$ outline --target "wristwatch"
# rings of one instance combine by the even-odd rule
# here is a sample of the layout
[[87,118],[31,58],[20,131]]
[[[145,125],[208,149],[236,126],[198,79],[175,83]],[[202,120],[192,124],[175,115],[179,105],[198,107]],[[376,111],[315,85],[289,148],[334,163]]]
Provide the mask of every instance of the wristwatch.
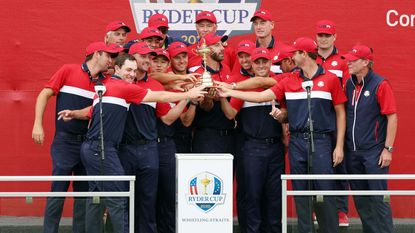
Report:
[[386,144],[384,148],[389,152],[392,153],[394,150],[395,149],[391,146],[386,146]]

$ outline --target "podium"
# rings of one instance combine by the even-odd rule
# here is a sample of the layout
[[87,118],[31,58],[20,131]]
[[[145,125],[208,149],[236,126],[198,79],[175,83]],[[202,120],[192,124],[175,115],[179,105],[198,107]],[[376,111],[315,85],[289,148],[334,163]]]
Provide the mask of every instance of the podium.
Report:
[[176,154],[176,232],[185,233],[233,233],[233,157],[231,154]]

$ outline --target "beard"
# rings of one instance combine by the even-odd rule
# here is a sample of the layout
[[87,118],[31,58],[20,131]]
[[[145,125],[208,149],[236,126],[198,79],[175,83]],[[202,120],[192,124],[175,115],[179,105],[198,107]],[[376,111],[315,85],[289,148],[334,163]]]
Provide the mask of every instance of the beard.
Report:
[[223,61],[224,59],[224,54],[223,52],[219,53],[214,52],[214,53],[211,54],[211,57],[214,61],[219,62]]

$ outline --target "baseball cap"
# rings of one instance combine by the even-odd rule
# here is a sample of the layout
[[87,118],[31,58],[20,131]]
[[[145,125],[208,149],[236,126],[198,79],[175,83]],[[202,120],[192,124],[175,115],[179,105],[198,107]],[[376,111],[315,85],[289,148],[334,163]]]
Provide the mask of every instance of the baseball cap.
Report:
[[153,57],[153,59],[157,57],[158,56],[162,56],[166,57],[168,61],[170,61],[170,57],[169,53],[165,50],[160,48],[158,48],[153,51],[156,53],[155,57]]
[[151,27],[157,28],[162,27],[167,27],[168,29],[168,18],[163,14],[158,13],[156,14],[151,15],[148,22],[148,26]]
[[86,56],[88,56],[92,54],[97,51],[102,51],[112,54],[110,55],[115,55],[119,53],[121,50],[114,45],[112,44],[107,46],[104,42],[94,42],[90,44],[89,44],[86,49]]
[[294,41],[292,46],[286,51],[291,52],[300,51],[311,52],[317,52],[317,45],[315,41],[310,38],[306,37],[300,37]]
[[171,43],[168,48],[168,52],[169,52],[171,58],[175,57],[176,56],[181,53],[188,53],[187,48],[187,47],[184,43],[177,41],[172,43]]
[[140,38],[143,39],[149,38],[152,37],[158,37],[162,39],[163,38],[162,34],[157,28],[153,27],[147,27],[143,29],[140,35]]
[[117,30],[122,27],[125,29],[127,33],[131,31],[131,30],[124,22],[120,21],[114,21],[112,22],[111,22],[107,25],[106,30],[107,32],[112,31],[113,31]]
[[252,51],[251,56],[251,61],[254,61],[260,58],[264,58],[270,60],[272,59],[271,54],[268,50],[269,49],[263,48],[256,48]]
[[218,43],[219,41],[224,42],[228,39],[228,37],[227,35],[221,36],[215,34],[217,33],[210,33],[206,35],[199,41],[199,45],[200,47],[203,43],[203,41],[205,41],[207,46],[209,46]]
[[329,35],[335,34],[335,25],[332,21],[328,20],[320,20],[322,21],[318,21],[316,25],[316,34],[321,34],[319,33],[327,34],[331,34]]
[[272,15],[268,10],[262,9],[257,10],[254,14],[254,15],[250,20],[251,22],[255,20],[256,17],[257,19],[257,17],[262,19],[266,21],[272,21]]
[[215,16],[212,12],[208,11],[201,11],[201,12],[197,14],[196,19],[196,23],[197,23],[202,20],[206,20],[211,21],[211,22],[216,24],[217,22],[217,20]]
[[346,54],[340,57],[343,59],[345,59],[349,61],[354,61],[360,59],[365,59],[373,61],[374,57],[373,54],[373,50],[367,46],[363,45],[357,45],[353,47],[351,51],[350,51]]
[[146,42],[137,42],[132,45],[129,50],[129,54],[133,55],[137,53],[142,55],[147,54],[156,55],[156,52],[155,52],[148,46]]
[[275,64],[281,62],[283,59],[290,58],[293,56],[293,53],[289,51],[287,47],[283,47],[285,48],[278,48],[274,57],[273,58],[273,64]]
[[256,45],[252,41],[246,40],[242,40],[244,41],[239,42],[237,46],[236,53],[237,54],[241,53],[239,52],[244,52],[250,55],[251,55],[252,51],[255,49]]

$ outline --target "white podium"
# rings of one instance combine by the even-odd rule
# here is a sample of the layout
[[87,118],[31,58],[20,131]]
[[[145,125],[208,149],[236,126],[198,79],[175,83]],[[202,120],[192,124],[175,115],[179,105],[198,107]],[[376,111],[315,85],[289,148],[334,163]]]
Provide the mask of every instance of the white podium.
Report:
[[176,154],[176,232],[181,233],[233,233],[233,228],[233,156],[230,154]]

